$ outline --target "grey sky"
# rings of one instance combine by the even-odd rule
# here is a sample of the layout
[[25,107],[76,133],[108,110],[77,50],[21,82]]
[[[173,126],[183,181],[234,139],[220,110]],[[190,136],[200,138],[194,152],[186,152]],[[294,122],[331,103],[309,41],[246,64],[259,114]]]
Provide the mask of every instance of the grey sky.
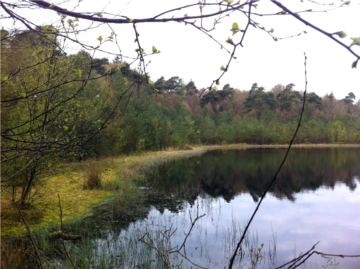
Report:
[[[275,41],[266,33],[258,29],[251,27],[245,38],[244,47],[238,49],[236,54],[237,60],[231,63],[229,70],[221,80],[218,88],[222,88],[227,82],[233,87],[242,90],[249,90],[252,84],[256,83],[268,90],[278,84],[286,85],[294,82],[296,90],[304,90],[304,51],[308,57],[308,90],[322,96],[333,91],[337,99],[342,99],[351,91],[355,94],[358,101],[360,94],[360,66],[356,69],[352,69],[351,65],[355,58],[348,51],[325,36],[311,29],[290,16],[273,17],[275,16],[259,17],[253,18],[267,29],[274,29],[274,35],[278,37],[284,37],[306,31],[297,37]],[[207,87],[221,74],[220,67],[228,62],[229,54],[211,39],[191,26],[173,22],[173,23],[138,24],[137,28],[140,34],[140,40],[143,48],[150,53],[153,45],[160,50],[160,54],[147,57],[147,61],[151,61],[147,69],[154,81],[163,76],[167,79],[173,76],[178,76],[186,82],[193,80],[198,88]],[[178,6],[196,2],[191,0],[174,1],[162,0],[155,1],[141,0],[111,1],[102,1],[82,0],[76,11],[99,12],[104,8],[109,13],[125,15],[131,18],[146,18]],[[349,35],[343,40],[347,45],[352,42],[350,37],[360,37],[360,1],[356,0],[348,6],[325,13],[301,13],[303,18],[329,32],[345,31]],[[211,34],[227,48],[231,50],[231,45],[224,42],[228,37],[232,37],[231,28],[233,22],[237,22],[241,30],[245,26],[247,18],[243,15],[234,13],[231,17],[224,19]],[[113,28],[118,36],[119,44],[123,54],[134,57],[136,53],[135,35],[131,25],[114,25]],[[330,7],[313,4],[308,1],[280,1],[293,11],[310,10],[322,10]],[[106,25],[83,34],[79,38],[88,43],[98,44],[97,38],[100,34],[105,38],[111,31]],[[268,0],[260,0],[256,13],[269,13],[282,11]],[[50,23],[59,19],[52,11],[42,11],[37,18],[38,22]],[[199,15],[199,9],[195,8],[191,10],[182,10],[172,15]],[[117,47],[109,43],[102,48],[115,53],[119,53]],[[213,18],[203,23],[210,28],[213,22]],[[61,6],[68,8],[73,7],[75,2],[71,2]],[[95,57],[105,57],[103,53],[97,52]],[[234,36],[234,40],[240,37],[239,33]],[[76,50],[73,45],[69,44],[70,49]],[[360,53],[360,47],[356,47],[356,51]],[[115,56],[107,56],[111,60]],[[138,65],[132,64],[133,69]],[[341,4],[340,0],[334,3]]]

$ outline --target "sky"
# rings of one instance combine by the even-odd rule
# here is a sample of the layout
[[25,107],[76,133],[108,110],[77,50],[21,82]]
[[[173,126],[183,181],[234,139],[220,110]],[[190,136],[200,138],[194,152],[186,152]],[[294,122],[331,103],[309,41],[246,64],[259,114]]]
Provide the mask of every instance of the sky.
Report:
[[[304,62],[304,52],[307,56],[307,70],[308,92],[314,92],[320,96],[333,92],[337,99],[343,99],[350,91],[356,95],[356,100],[360,100],[360,64],[356,70],[350,67],[356,59],[349,51],[322,34],[306,26],[291,16],[253,16],[254,19],[267,29],[274,28],[274,35],[280,38],[303,33],[299,36],[280,40],[276,42],[265,32],[251,27],[245,37],[242,48],[238,48],[236,54],[237,60],[232,62],[229,69],[220,81],[219,90],[228,82],[234,89],[249,90],[254,82],[270,91],[275,85],[295,84],[295,90],[303,91],[305,87]],[[163,76],[167,79],[173,76],[179,76],[186,83],[193,79],[197,88],[206,88],[221,75],[220,67],[228,62],[229,54],[210,38],[191,26],[173,22],[168,23],[138,24],[139,39],[146,52],[151,53],[153,45],[162,53],[146,57],[147,69],[153,81]],[[65,2],[61,7],[72,9],[78,4],[75,11],[84,12],[106,12],[123,15],[133,19],[150,17],[169,9],[196,2],[192,0],[173,1],[165,0],[130,0],[104,1],[82,0]],[[340,41],[351,44],[351,37],[360,37],[360,0],[356,0],[344,7],[327,12],[302,13],[301,17],[324,30],[330,32],[344,31],[348,36]],[[222,20],[210,34],[231,51],[233,47],[224,41],[229,37],[237,40],[241,37],[239,33],[233,36],[230,30],[235,21],[241,29],[245,28],[247,17],[240,13],[235,13]],[[117,36],[122,55],[136,57],[135,33],[131,25],[111,25]],[[58,23],[59,18],[53,11],[22,10],[22,14],[40,24]],[[79,35],[79,40],[97,46],[99,34],[105,37],[110,35],[111,29],[107,26],[101,26]],[[332,8],[328,6],[314,4],[309,1],[280,1],[291,10],[298,11],[311,9],[315,11]],[[255,12],[266,14],[282,11],[268,0],[261,0]],[[176,12],[169,16],[199,15],[199,7]],[[112,53],[120,53],[115,43],[105,43],[102,48]],[[68,53],[75,53],[79,48],[67,42]],[[111,60],[115,57],[97,51],[95,57],[107,57]],[[213,19],[203,21],[205,27],[212,28]],[[80,20],[80,27],[85,27],[88,23]],[[360,53],[360,46],[354,47],[355,52]],[[138,63],[134,63],[131,68],[136,68]],[[335,4],[339,5],[342,1],[336,0]],[[211,9],[205,6],[204,12]],[[331,3],[324,0],[323,3]]]

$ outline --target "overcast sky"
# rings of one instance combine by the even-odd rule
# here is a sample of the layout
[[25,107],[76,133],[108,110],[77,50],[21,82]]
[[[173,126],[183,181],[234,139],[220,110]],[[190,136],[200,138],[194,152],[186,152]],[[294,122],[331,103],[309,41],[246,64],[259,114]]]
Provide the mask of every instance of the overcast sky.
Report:
[[[232,87],[242,90],[249,90],[254,82],[268,90],[278,84],[286,85],[294,82],[296,90],[304,90],[304,51],[308,58],[307,64],[308,70],[308,91],[316,93],[321,96],[333,92],[338,100],[343,98],[350,92],[354,92],[358,101],[360,96],[360,63],[357,69],[352,69],[351,64],[357,59],[341,46],[322,34],[313,30],[291,16],[254,16],[254,19],[267,29],[274,29],[274,35],[278,37],[284,37],[308,31],[297,37],[275,41],[266,33],[258,29],[250,27],[243,43],[244,48],[238,48],[236,53],[237,61],[232,62],[228,71],[220,81],[219,90],[228,82]],[[153,82],[163,75],[167,79],[173,76],[178,76],[186,82],[193,80],[198,88],[209,87],[212,81],[220,75],[220,67],[228,62],[229,54],[211,39],[191,26],[177,23],[138,24],[139,37],[143,48],[150,53],[153,45],[162,53],[145,58],[150,62],[147,69]],[[169,9],[183,5],[196,2],[192,0],[171,1],[167,0],[150,1],[146,0],[132,0],[102,1],[82,0],[76,10],[80,12],[101,12],[103,8],[109,13],[125,15],[130,18],[148,18]],[[303,18],[329,32],[345,31],[349,36],[342,40],[347,44],[351,44],[351,37],[360,37],[360,0],[350,2],[349,6],[323,13],[301,13]],[[236,40],[241,37],[239,33],[233,37],[230,30],[233,22],[237,22],[241,30],[245,27],[247,19],[243,14],[234,14],[222,21],[211,34],[231,51],[232,46],[224,42],[229,36]],[[134,41],[135,37],[132,25],[112,25],[114,30],[118,36],[119,45],[124,55],[136,57],[136,45]],[[293,11],[310,10],[322,10],[331,8],[306,1],[280,1]],[[30,16],[39,23],[47,24],[59,21],[56,13],[49,11],[36,12],[27,10],[23,15]],[[80,36],[80,40],[96,45],[98,35],[108,36],[111,30],[107,26],[92,30]],[[272,13],[282,11],[268,0],[261,0],[255,11],[259,13]],[[172,15],[199,15],[199,7],[189,10],[182,10]],[[117,47],[113,44],[102,47],[114,53],[118,53]],[[109,56],[102,53],[96,53],[95,57],[108,57],[111,61],[115,56]],[[73,7],[77,0],[60,6],[68,8]],[[210,28],[214,19],[210,19],[203,24]],[[69,43],[69,52],[78,49]],[[360,54],[360,47],[353,48]],[[138,65],[132,64],[133,69]],[[206,6],[205,11],[211,9]],[[342,3],[338,0],[336,4]]]

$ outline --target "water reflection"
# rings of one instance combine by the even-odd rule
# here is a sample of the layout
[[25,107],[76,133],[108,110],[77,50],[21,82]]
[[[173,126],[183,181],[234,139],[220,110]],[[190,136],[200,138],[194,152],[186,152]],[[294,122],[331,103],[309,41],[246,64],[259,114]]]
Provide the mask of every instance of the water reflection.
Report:
[[[150,250],[137,240],[148,231],[154,239],[161,240],[161,233],[169,228],[178,230],[171,239],[171,247],[180,246],[191,224],[189,214],[206,213],[206,216],[198,221],[187,241],[186,252],[191,261],[204,267],[215,268],[225,268],[246,222],[255,208],[259,198],[274,174],[285,153],[284,149],[250,149],[245,150],[212,151],[201,156],[169,163],[156,168],[148,176],[151,190],[147,191],[142,200],[119,206],[115,202],[106,207],[98,207],[91,218],[86,219],[82,225],[88,227],[87,231],[97,235],[93,242],[96,247],[92,257],[94,268],[103,261],[113,268],[162,268],[155,251]],[[257,268],[273,268],[290,260],[311,248],[319,240],[317,249],[325,253],[344,254],[360,254],[360,248],[360,190],[356,187],[359,183],[360,171],[359,161],[360,153],[358,149],[326,148],[322,149],[293,149],[276,182],[260,209],[251,227],[251,231],[242,249],[243,257],[239,256],[235,268],[253,268],[252,260],[256,259],[256,250],[264,243],[262,251],[263,257],[257,264]],[[360,268],[360,259],[337,259],[340,263],[340,268]],[[328,262],[325,258],[313,256],[307,263],[307,268],[320,268]],[[198,268],[185,260],[182,268]],[[181,257],[173,255],[174,263],[180,263]],[[129,214],[125,208],[133,208]]]
[[[286,149],[248,149],[246,150],[216,150],[199,157],[175,161],[161,166],[150,174],[151,183],[155,188],[172,192],[185,187],[200,188],[212,197],[222,197],[229,203],[236,195],[249,192],[256,203],[271,180],[284,156]],[[308,190],[315,190],[323,186],[334,188],[336,182],[344,182],[352,192],[356,188],[355,177],[360,175],[360,168],[358,164],[360,155],[358,149],[331,148],[306,148],[300,149],[296,148],[292,150],[277,180],[270,191],[279,199],[285,198],[291,201],[295,199],[294,194]]]

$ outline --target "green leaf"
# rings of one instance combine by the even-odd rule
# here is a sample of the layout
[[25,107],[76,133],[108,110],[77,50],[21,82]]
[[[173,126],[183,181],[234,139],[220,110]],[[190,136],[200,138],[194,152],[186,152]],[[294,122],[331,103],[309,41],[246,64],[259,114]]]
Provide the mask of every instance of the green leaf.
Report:
[[232,5],[230,4],[234,1],[230,0],[227,0],[228,5]]
[[360,37],[356,37],[358,38],[351,38],[353,41],[354,42],[350,45],[356,45],[360,46]]
[[133,19],[128,18],[126,19],[130,22],[133,22],[135,20]]
[[21,93],[20,96],[20,98],[25,98],[26,97],[26,93]]
[[95,14],[101,18],[104,16],[100,13]]
[[358,60],[354,61],[352,64],[352,68],[356,68],[357,66]]
[[348,5],[352,2],[351,1],[347,1],[343,4]]
[[224,66],[221,66],[220,70],[223,71],[227,70],[225,69]]
[[152,51],[153,53],[157,53],[157,50],[155,46],[152,46]]
[[68,127],[67,126],[63,126],[64,131],[67,131],[68,129]]
[[185,14],[184,17],[188,17],[188,14]]
[[108,68],[107,71],[107,73],[111,73],[111,68]]
[[272,33],[274,32],[274,29],[272,27],[269,32]]
[[121,69],[119,67],[116,67],[115,71],[117,72]]
[[217,80],[216,83],[216,85],[219,85],[219,80]]
[[79,77],[81,77],[82,73],[82,70],[79,69],[76,76]]
[[233,34],[233,35],[239,31],[240,30],[238,25],[235,21],[232,26],[231,32],[232,30]]
[[49,25],[46,25],[42,26],[43,31],[44,30],[47,30],[49,27]]
[[99,40],[101,43],[103,39],[103,37],[101,35],[96,39]]
[[229,38],[224,42],[234,45],[233,40],[230,38]]
[[341,38],[345,38],[347,35],[345,32],[341,31],[337,32],[336,32],[332,35],[337,35]]
[[124,67],[126,67],[127,64],[126,61],[124,61],[121,66]]

